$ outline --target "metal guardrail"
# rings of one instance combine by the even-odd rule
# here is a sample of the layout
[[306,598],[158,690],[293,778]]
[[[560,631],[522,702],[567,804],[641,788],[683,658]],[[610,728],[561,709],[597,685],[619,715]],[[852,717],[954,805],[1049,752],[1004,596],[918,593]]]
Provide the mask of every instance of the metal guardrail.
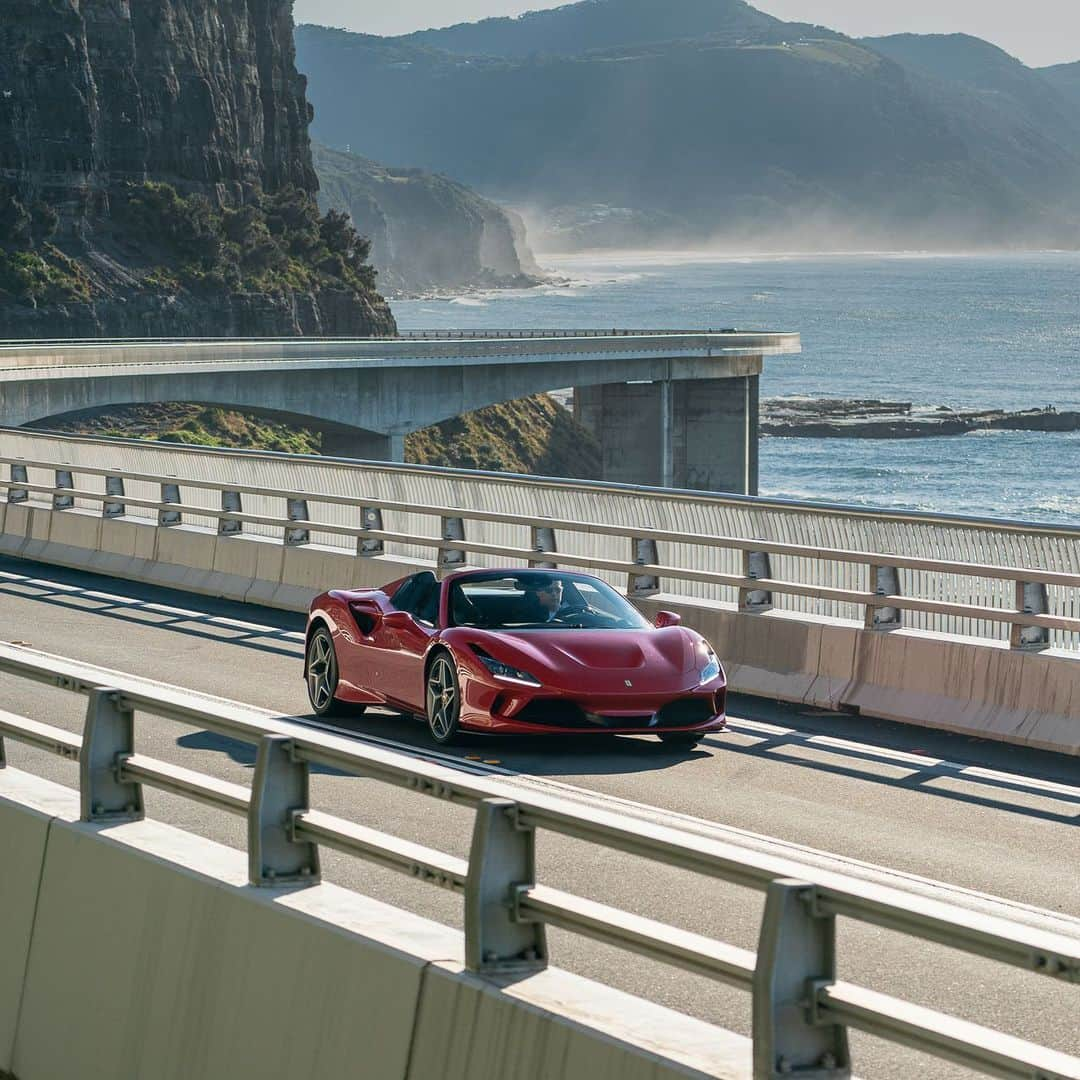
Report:
[[10,381],[22,372],[55,371],[68,367],[165,366],[181,367],[214,364],[369,361],[454,360],[478,362],[494,357],[508,362],[516,358],[531,360],[569,356],[594,357],[598,354],[635,355],[657,358],[686,356],[767,355],[799,351],[801,341],[797,333],[765,331],[591,330],[544,330],[414,331],[389,338],[205,339],[174,341],[167,339],[134,339],[123,341],[0,342],[0,374]]
[[[464,567],[470,554],[535,566],[572,567],[626,575],[626,593],[635,600],[657,594],[667,582],[702,583],[736,590],[740,610],[754,615],[773,609],[775,596],[801,597],[861,607],[866,629],[889,631],[905,625],[904,612],[936,615],[1007,627],[1012,648],[1041,649],[1051,645],[1051,631],[1080,635],[1080,617],[1053,612],[1051,589],[1069,591],[1069,607],[1075,611],[1080,590],[1080,574],[1035,568],[905,556],[879,551],[864,551],[604,523],[537,517],[443,505],[424,505],[381,498],[292,491],[246,484],[202,480],[1,456],[11,478],[0,481],[10,503],[26,502],[31,494],[48,496],[53,511],[73,510],[78,501],[100,505],[105,518],[121,517],[131,508],[153,511],[160,527],[182,525],[185,514],[217,521],[218,533],[237,537],[247,524],[280,531],[287,546],[309,545],[314,533],[350,539],[359,558],[383,555],[389,543],[434,551],[440,571]],[[956,602],[901,594],[900,571],[1013,583],[1013,607]],[[830,562],[864,569],[866,585],[861,589],[829,587],[813,581],[786,580],[773,572],[773,558]],[[660,558],[660,544],[739,553],[742,563],[741,575],[666,563]],[[559,550],[559,535],[624,538],[629,558],[621,559]],[[467,521],[516,526],[529,531],[530,546],[487,543],[466,538]],[[387,528],[384,516],[391,513],[439,518],[438,536]],[[311,504],[355,507],[363,523],[355,527],[312,518]],[[252,514],[242,511],[245,495],[282,502],[285,515]],[[183,488],[221,492],[221,508],[182,502]],[[137,498],[126,494],[126,482],[158,486],[160,499]],[[75,475],[104,478],[104,491],[75,486]],[[29,468],[53,472],[53,484],[31,483],[27,476]]]
[[[358,744],[248,707],[12,645],[0,644],[0,673],[88,696],[83,735],[0,710],[0,769],[6,765],[4,737],[79,761],[81,818],[89,822],[124,822],[144,817],[143,787],[161,789],[248,819],[249,880],[254,886],[311,885],[320,881],[320,844],[465,896],[465,960],[471,971],[490,976],[539,970],[547,965],[546,926],[556,926],[752,992],[755,1078],[806,1072],[821,1080],[851,1076],[847,1029],[858,1029],[999,1077],[1039,1080],[1080,1080],[1080,1059],[836,979],[837,915],[994,960],[1066,983],[1080,983],[1080,940],[740,848],[688,832],[513,788],[389,750]],[[537,883],[535,837],[541,829],[766,893],[757,954]],[[472,809],[475,815],[469,859],[462,860],[311,808],[309,774],[312,765],[330,767]],[[251,790],[144,756],[136,751],[136,713],[142,711],[257,745],[257,760]]]

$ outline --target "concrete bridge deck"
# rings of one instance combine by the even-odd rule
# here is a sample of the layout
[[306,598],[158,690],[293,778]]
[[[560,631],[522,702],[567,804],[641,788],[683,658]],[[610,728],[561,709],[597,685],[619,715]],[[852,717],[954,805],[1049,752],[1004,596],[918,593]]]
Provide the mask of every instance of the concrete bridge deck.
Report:
[[[1027,920],[1080,938],[1080,898],[1072,871],[1080,857],[1080,783],[1075,760],[854,718],[736,699],[732,733],[711,738],[690,756],[660,751],[651,739],[602,742],[482,741],[440,757],[463,769],[504,775],[514,783],[680,825],[759,850],[786,851],[902,888]],[[8,559],[0,563],[0,637],[292,714],[307,715],[300,665],[303,618]],[[1063,985],[1029,994],[1031,976],[933,947],[913,954],[905,940],[867,926],[844,931],[851,950],[841,959],[866,985],[969,1017],[1076,1054],[1075,988]],[[752,948],[760,917],[760,896],[651,865],[649,889],[642,889],[641,862],[609,852],[600,861],[579,842],[546,837],[540,853],[545,881],[587,895],[597,890],[629,909]],[[749,1030],[748,1000],[737,992],[583,940],[552,933],[554,960],[560,965],[707,1019]],[[464,856],[470,830],[466,814],[431,814],[426,804],[374,782],[321,772],[313,778],[319,805],[342,816],[383,824],[417,842]],[[148,754],[242,783],[253,763],[247,745],[148,717],[140,721],[140,747]],[[398,875],[326,853],[329,878],[441,922],[460,922],[460,900],[439,890],[417,891]],[[855,1035],[860,1074],[886,1080],[962,1080],[969,1072]],[[34,685],[5,682],[4,708],[81,731],[83,704],[72,695]],[[244,846],[243,822],[154,791],[149,812],[234,847]],[[381,740],[432,757],[421,728],[400,717],[377,712],[347,726],[359,738]],[[27,748],[11,746],[11,764],[73,786],[77,767]],[[981,894],[1006,898],[998,906]]]
[[14,426],[108,405],[165,401],[200,402],[264,413],[300,425],[323,429],[327,453],[373,460],[403,460],[405,434],[482,407],[564,387],[576,387],[575,413],[600,441],[605,479],[747,493],[757,492],[757,388],[765,357],[799,352],[800,336],[789,333],[569,330],[565,331],[487,331],[360,340],[324,339],[10,343],[0,346],[0,424]]

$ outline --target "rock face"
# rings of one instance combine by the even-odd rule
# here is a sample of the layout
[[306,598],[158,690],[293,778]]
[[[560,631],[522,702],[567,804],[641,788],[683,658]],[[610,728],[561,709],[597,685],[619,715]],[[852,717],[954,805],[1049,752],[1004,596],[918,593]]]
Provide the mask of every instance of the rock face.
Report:
[[[311,200],[318,189],[306,131],[312,115],[294,59],[291,0],[6,0],[0,28],[0,334],[11,336],[80,336],[86,334],[391,333],[393,318],[363,272],[363,248],[332,222],[315,241],[301,243],[298,233],[319,231],[317,220],[292,209],[292,221],[262,199],[292,192]],[[197,252],[145,232],[146,216],[128,213],[132,200],[145,200],[147,184],[165,185],[182,200],[171,209],[178,222],[187,213],[204,243]],[[265,227],[273,243],[254,258],[255,234]],[[342,266],[327,257],[344,246]]]
[[313,155],[320,182],[319,206],[348,213],[359,232],[372,240],[371,258],[380,275],[380,286],[392,296],[457,291],[470,288],[529,287],[545,279],[526,242],[524,224],[518,216],[448,178],[416,169],[397,169],[314,143]]
[[1051,432],[1071,432],[1080,430],[1080,413],[1073,411],[1058,412],[1053,406],[1016,411],[967,409],[955,410],[947,406],[915,406],[911,403],[870,399],[844,399],[788,397],[764,399],[761,403],[760,434],[781,437],[891,439],[959,435],[981,430],[1021,430]]

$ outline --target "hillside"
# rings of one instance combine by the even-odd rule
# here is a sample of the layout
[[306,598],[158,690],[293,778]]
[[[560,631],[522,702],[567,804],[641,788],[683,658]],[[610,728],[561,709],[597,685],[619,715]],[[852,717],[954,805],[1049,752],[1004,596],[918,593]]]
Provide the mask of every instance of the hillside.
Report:
[[317,183],[310,155],[305,84],[295,67],[291,0],[157,0],[152,4],[87,4],[72,0],[6,0],[0,39],[0,335],[16,337],[336,333],[391,333],[394,319],[376,289],[365,244],[340,216],[320,217],[314,201]]
[[371,241],[371,260],[379,274],[380,288],[389,295],[411,295],[485,287],[529,287],[543,279],[526,241],[524,226],[519,217],[448,178],[416,169],[394,169],[348,153],[313,144],[313,156],[320,183],[319,203],[324,211],[332,209],[348,214],[357,230]]
[[1071,102],[1074,107],[1080,109],[1080,62],[1076,62],[1038,69],[1040,74],[1064,97]]
[[475,23],[417,32],[396,39],[403,44],[419,46],[462,55],[486,55],[521,59],[535,54],[576,55],[590,51],[726,34],[734,38],[786,33],[787,24],[750,6],[742,0],[666,0],[661,5],[654,0],[588,0],[571,6],[525,13],[516,17],[491,18]]
[[[600,477],[600,454],[595,439],[548,395],[542,395],[492,406],[409,435],[406,439],[406,459],[413,463],[587,479]],[[157,439],[191,445],[238,447],[291,453],[320,454],[323,435],[316,429],[296,428],[253,414],[190,403],[112,406],[28,425],[34,428],[112,437]]]
[[949,117],[956,130],[964,132],[969,152],[981,165],[1049,203],[1070,198],[1080,174],[1080,112],[1041,72],[1031,69],[996,46],[968,35],[904,35],[866,39],[862,43],[908,68],[923,100]]
[[[1069,112],[1060,94],[1025,67],[1006,104],[990,104],[991,91],[934,73],[933,56],[920,65],[895,42],[858,43],[828,30],[782,22],[734,0],[590,0],[549,11],[390,39],[303,25],[297,30],[298,64],[308,75],[317,137],[334,145],[352,144],[378,160],[403,161],[450,176],[492,197],[522,207],[548,231],[535,242],[572,247],[603,232],[607,243],[701,244],[711,242],[770,247],[1061,245],[1080,242],[1080,159],[1064,133]],[[359,119],[353,100],[379,100],[384,107]]]

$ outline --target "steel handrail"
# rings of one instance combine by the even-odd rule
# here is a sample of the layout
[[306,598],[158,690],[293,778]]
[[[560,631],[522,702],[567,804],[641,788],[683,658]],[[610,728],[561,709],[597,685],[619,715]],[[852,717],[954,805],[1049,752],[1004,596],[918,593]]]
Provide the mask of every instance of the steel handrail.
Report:
[[[217,481],[179,478],[173,475],[137,473],[0,455],[0,463],[49,470],[63,469],[88,476],[121,476],[124,480],[158,485],[173,484],[199,490],[226,491],[281,500],[300,499],[313,503],[354,507],[375,506],[384,510],[435,517],[460,517],[464,520],[555,529],[559,531],[618,537],[634,536],[642,539],[729,550],[766,552],[773,554],[871,566],[888,565],[898,568],[1001,580],[1016,580],[1018,575],[1027,575],[1026,579],[1069,588],[1080,588],[1080,575],[1032,567],[1013,567],[874,552],[803,545],[764,539],[704,534],[634,525],[594,522],[506,513],[458,506],[418,504],[372,496],[354,497]],[[126,496],[122,498],[96,491],[0,479],[0,489],[67,495],[94,502],[117,502],[149,509],[181,508],[191,515],[285,528],[296,528],[296,521],[190,504],[177,504]],[[311,520],[302,524],[312,532],[359,537],[379,536],[372,530]],[[382,538],[396,541],[397,536],[386,532]],[[419,542],[407,537],[400,542]]]
[[[527,792],[392,751],[320,732],[261,710],[17,646],[0,644],[0,671],[90,696],[107,688],[121,708],[144,711],[254,743],[285,735],[294,761],[328,765],[477,809],[494,800],[513,804],[519,829],[550,831],[751,888],[769,890],[776,881],[795,878],[809,883],[814,918],[848,917],[1072,983],[1080,983],[1080,940],[857,880],[665,826],[581,806],[556,796]],[[856,1027],[1002,1077],[1080,1078],[1080,1059],[830,978],[815,988],[810,1006],[821,1022]],[[757,993],[759,955],[541,885],[510,883],[508,901],[519,920],[557,926]],[[293,813],[293,842],[322,844],[458,893],[467,893],[474,864],[317,811],[305,809]],[[236,814],[251,815],[255,801],[249,789],[129,752],[117,758],[116,779],[159,788]],[[83,741],[65,730],[0,711],[0,767],[4,765],[3,735],[78,760]]]
[[[1080,982],[1080,941],[1025,926],[1004,933],[1005,920],[971,913],[943,902],[911,897],[901,892],[851,879],[686,832],[600,810],[585,810],[563,798],[528,792],[379,747],[366,746],[280,718],[273,713],[18,646],[0,643],[0,671],[83,694],[106,687],[118,690],[125,706],[256,744],[267,734],[287,735],[293,743],[295,756],[304,761],[379,780],[471,808],[490,798],[513,798],[526,826],[541,828],[757,889],[765,888],[774,878],[809,872],[820,889],[819,901],[835,913],[947,944],[1030,970],[1043,970],[1065,980]],[[921,928],[908,926],[901,912],[915,908]]]
[[[492,522],[507,525],[675,543],[748,553],[761,552],[870,567],[887,566],[968,577],[1080,588],[1080,575],[1034,568],[976,564],[834,548],[819,548],[765,540],[677,532],[636,526],[574,521],[447,506],[419,506],[395,500],[293,492],[281,489],[185,480],[158,474],[124,474],[123,479],[147,483],[233,492],[299,502],[375,507],[426,516]],[[884,608],[1002,624],[1015,628],[1035,628],[1080,634],[1080,618],[1008,608],[904,596],[900,594],[814,585],[780,579],[685,568],[648,561],[633,561],[557,552],[543,552],[545,561],[565,566],[727,587],[746,593],[752,590],[862,606],[868,611]],[[280,529],[287,533],[301,528],[308,542],[312,533],[424,547],[442,552],[457,551],[528,562],[538,560],[538,551],[509,545],[443,538],[399,531],[247,513],[240,511],[15,480],[0,481],[0,488],[98,502],[169,512]],[[55,470],[56,464],[0,456],[0,463]],[[117,472],[93,467],[67,466],[64,471],[114,477]]]

